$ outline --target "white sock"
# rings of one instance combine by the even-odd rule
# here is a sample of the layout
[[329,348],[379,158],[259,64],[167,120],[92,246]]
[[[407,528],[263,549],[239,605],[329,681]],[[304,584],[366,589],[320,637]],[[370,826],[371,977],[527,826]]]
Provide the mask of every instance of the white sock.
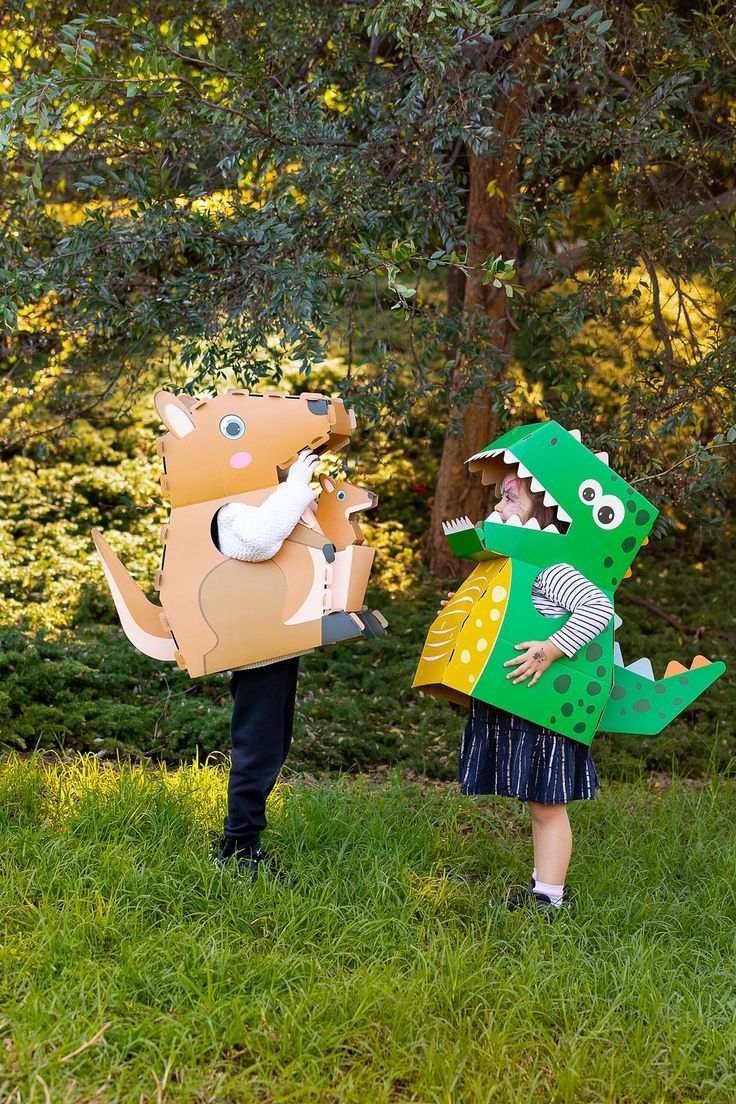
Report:
[[535,881],[534,892],[542,894],[548,897],[553,905],[558,908],[562,905],[564,894],[564,884],[560,885],[556,885]]
[[537,870],[536,865],[532,873],[532,881],[533,889],[536,885],[537,877]]

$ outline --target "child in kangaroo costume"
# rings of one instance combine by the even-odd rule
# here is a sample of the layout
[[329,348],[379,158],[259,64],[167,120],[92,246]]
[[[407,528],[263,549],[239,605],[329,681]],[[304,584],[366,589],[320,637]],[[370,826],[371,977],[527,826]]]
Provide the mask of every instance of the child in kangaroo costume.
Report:
[[376,505],[377,497],[367,491],[321,477],[321,502],[310,485],[323,450],[333,451],[347,444],[356,422],[341,400],[310,394],[291,396],[277,391],[254,395],[232,388],[213,399],[197,400],[163,391],[155,394],[155,406],[168,431],[156,443],[165,468],[161,486],[171,503],[171,516],[162,531],[162,566],[155,579],[163,606],[149,602],[97,529],[93,536],[124,630],[133,644],[148,656],[175,661],[193,677],[232,669],[232,763],[228,786],[228,810],[218,858],[235,858],[240,868],[254,879],[266,856],[258,841],[266,825],[265,806],[291,744],[299,657],[319,645],[382,635],[387,624],[380,614],[364,608],[363,599],[374,555],[352,515]]

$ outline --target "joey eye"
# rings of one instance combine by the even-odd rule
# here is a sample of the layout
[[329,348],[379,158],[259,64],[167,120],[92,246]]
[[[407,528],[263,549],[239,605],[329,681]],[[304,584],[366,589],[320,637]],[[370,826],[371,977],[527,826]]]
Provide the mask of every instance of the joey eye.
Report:
[[340,501],[341,501],[345,500],[346,496],[346,492],[343,490],[339,490],[336,495],[336,498]]
[[601,529],[611,530],[620,525],[625,515],[625,509],[623,504],[616,496],[610,495],[604,495],[596,504],[593,511],[593,520]]
[[579,492],[579,496],[580,500],[587,504],[592,504],[601,497],[602,493],[601,485],[596,480],[587,480],[580,485]]
[[243,436],[245,429],[245,425],[241,418],[231,414],[222,418],[219,424],[220,433],[229,440],[235,440]]

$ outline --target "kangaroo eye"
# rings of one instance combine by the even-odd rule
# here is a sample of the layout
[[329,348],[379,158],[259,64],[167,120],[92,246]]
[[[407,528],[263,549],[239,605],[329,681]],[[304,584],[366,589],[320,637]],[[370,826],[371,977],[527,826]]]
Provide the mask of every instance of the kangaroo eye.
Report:
[[343,490],[341,490],[337,492],[336,496],[339,501],[341,501],[345,500],[346,496],[346,492]]
[[221,434],[228,439],[233,440],[242,437],[245,431],[245,425],[241,418],[234,415],[227,415],[220,420],[219,427]]
[[599,527],[608,530],[614,529],[620,525],[625,515],[625,511],[623,503],[615,496],[611,495],[604,495],[596,504],[593,511],[593,520]]
[[602,493],[601,485],[596,480],[587,480],[579,487],[579,496],[582,501],[587,504],[591,504],[601,497]]

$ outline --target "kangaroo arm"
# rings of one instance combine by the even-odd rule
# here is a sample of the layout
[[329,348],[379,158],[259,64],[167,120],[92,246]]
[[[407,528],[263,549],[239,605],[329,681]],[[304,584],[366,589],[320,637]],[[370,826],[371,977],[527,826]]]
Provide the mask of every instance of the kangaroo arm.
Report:
[[164,629],[161,623],[162,608],[149,601],[97,529],[92,529],[91,534],[102,563],[103,568],[124,632],[133,645],[144,654],[154,659],[174,661],[176,646],[170,632]]

